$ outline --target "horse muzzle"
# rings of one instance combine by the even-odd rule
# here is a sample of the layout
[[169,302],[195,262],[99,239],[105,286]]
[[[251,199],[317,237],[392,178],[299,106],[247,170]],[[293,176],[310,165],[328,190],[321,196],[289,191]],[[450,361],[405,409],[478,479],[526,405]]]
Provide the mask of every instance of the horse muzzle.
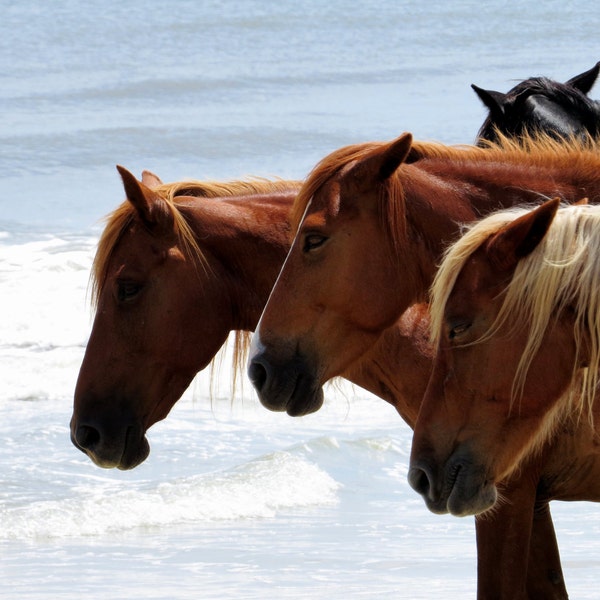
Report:
[[456,451],[441,468],[434,462],[425,459],[411,460],[408,476],[409,483],[414,490],[422,496],[428,509],[435,514],[444,514],[448,513],[459,517],[479,514],[491,508],[497,500],[497,491],[495,485],[485,477],[485,469],[472,460],[470,456]]
[[98,466],[104,468],[117,468],[123,470],[133,469],[144,461],[149,454],[150,448],[141,426],[130,423],[119,423],[115,421],[105,424],[97,420],[88,419],[76,421],[74,417],[71,422],[71,440],[74,445],[87,455]]
[[286,359],[284,354],[267,349],[255,335],[248,365],[248,375],[257,392],[261,404],[271,411],[284,412],[291,416],[302,416],[316,411],[323,405],[323,391],[315,375],[315,370],[311,368],[308,360],[298,353]]

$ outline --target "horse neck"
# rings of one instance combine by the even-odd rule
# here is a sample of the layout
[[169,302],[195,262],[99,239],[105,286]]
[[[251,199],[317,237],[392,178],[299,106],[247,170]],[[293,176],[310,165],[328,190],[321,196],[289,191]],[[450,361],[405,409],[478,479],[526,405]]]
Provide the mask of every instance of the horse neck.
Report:
[[432,350],[429,344],[429,323],[428,308],[426,304],[417,304],[410,307],[401,317],[395,325],[385,330],[380,338],[370,351],[348,369],[342,376],[392,404],[408,425],[413,429],[430,375],[432,363]]
[[416,302],[424,300],[428,289],[431,284],[442,254],[446,247],[459,236],[462,225],[483,217],[495,210],[528,203],[538,204],[542,199],[559,196],[571,201],[575,201],[587,196],[591,202],[597,202],[600,191],[600,179],[590,169],[586,172],[568,165],[561,167],[532,167],[526,164],[503,162],[430,159],[423,159],[413,164],[406,165],[402,168],[408,230],[409,246],[417,246],[408,250],[407,257],[401,256],[403,263],[406,257],[414,262],[417,272],[415,289],[411,301]]
[[218,264],[219,284],[227,287],[225,292],[230,304],[232,316],[232,330],[254,331],[290,246],[288,219],[288,213],[297,191],[292,189],[288,192],[279,192],[269,195],[257,195],[229,198],[205,200],[201,211],[194,211],[196,223],[195,227],[200,246],[211,255],[211,261]]

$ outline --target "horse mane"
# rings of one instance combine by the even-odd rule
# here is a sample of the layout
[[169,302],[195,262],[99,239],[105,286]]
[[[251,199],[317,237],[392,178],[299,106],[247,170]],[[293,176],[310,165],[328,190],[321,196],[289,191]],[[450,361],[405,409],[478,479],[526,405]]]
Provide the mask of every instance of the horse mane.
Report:
[[[298,187],[299,182],[280,179],[271,180],[260,178],[227,182],[190,180],[162,184],[152,189],[161,197],[174,221],[174,232],[187,257],[194,260],[203,261],[203,254],[185,215],[179,207],[185,197],[198,197],[209,198],[230,197],[288,191]],[[118,242],[137,214],[135,207],[126,200],[105,218],[105,228],[99,240],[91,274],[92,298],[93,307],[97,308],[97,304],[105,282],[109,261]]]
[[[487,332],[473,344],[489,339],[502,325],[510,323],[513,328],[527,328],[529,333],[527,342],[519,363],[513,384],[513,400],[522,392],[528,368],[541,345],[544,334],[553,318],[566,308],[571,308],[576,316],[575,323],[576,357],[582,353],[584,343],[589,344],[589,361],[578,378],[576,359],[570,393],[566,397],[578,401],[581,411],[586,405],[590,416],[599,379],[600,359],[600,267],[597,258],[600,248],[600,205],[576,205],[560,207],[545,237],[531,254],[519,261],[512,278],[505,290],[505,297],[496,319]],[[505,225],[527,212],[532,208],[522,207],[495,213],[473,225],[455,244],[448,249],[432,285],[430,306],[432,343],[438,345],[442,329],[445,305],[461,270],[470,256],[492,235]]]
[[[280,179],[251,178],[229,182],[188,180],[163,184],[152,189],[159,194],[173,219],[175,235],[187,258],[201,265],[205,264],[204,255],[185,214],[180,208],[185,198],[193,197],[214,198],[264,194],[287,191],[299,188],[300,182]],[[98,310],[98,303],[106,281],[110,259],[115,248],[124,233],[133,221],[137,213],[135,207],[126,200],[105,218],[106,225],[100,237],[90,276],[91,297],[94,309]],[[233,345],[233,394],[239,376],[243,371],[250,342],[250,333],[236,330]],[[214,374],[215,358],[211,364],[211,382]]]
[[301,182],[281,179],[269,179],[258,177],[253,177],[248,179],[223,182],[219,181],[184,180],[178,182],[166,183],[152,189],[165,199],[175,202],[177,197],[185,196],[210,198],[244,196],[249,195],[267,194],[277,192],[285,192],[298,187]]
[[[527,134],[517,140],[501,134],[496,142],[486,141],[483,146],[467,145],[447,145],[437,142],[413,141],[407,162],[416,167],[443,163],[451,168],[463,169],[469,164],[474,166],[491,165],[502,163],[537,168],[567,168],[576,178],[587,179],[597,176],[600,169],[600,154],[598,144],[591,136],[566,142],[557,140],[547,135]],[[295,233],[299,228],[308,205],[313,197],[326,182],[354,162],[362,161],[383,151],[393,142],[369,142],[343,147],[334,151],[321,160],[308,175],[296,197],[290,213],[291,232]],[[378,211],[382,225],[387,231],[392,247],[397,247],[406,234],[407,229],[402,164],[389,178],[382,183],[379,192]]]

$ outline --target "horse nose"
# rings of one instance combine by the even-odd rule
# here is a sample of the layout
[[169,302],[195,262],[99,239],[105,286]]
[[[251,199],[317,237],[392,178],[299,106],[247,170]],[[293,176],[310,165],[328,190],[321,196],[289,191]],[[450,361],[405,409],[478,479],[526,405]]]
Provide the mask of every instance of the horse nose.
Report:
[[79,424],[76,428],[74,433],[73,440],[78,447],[84,450],[91,450],[99,444],[102,436],[99,430],[91,425],[83,424]]
[[268,381],[271,369],[269,363],[265,359],[263,355],[255,355],[250,361],[248,367],[248,376],[251,382],[259,394],[263,391]]
[[414,466],[409,469],[408,478],[409,485],[419,494],[426,498],[430,496],[430,492],[432,488],[432,483],[431,476],[427,469],[420,467]]

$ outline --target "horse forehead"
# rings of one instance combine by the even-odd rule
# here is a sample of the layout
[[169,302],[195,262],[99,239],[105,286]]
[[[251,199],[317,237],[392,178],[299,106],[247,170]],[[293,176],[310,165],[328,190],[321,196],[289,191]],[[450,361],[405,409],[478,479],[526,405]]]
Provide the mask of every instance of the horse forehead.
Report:
[[338,215],[341,205],[341,183],[337,177],[333,177],[324,183],[315,193],[311,199],[307,211],[305,223],[309,217],[317,214],[321,214],[327,217],[334,217]]
[[544,122],[548,121],[553,122],[559,121],[562,126],[574,131],[584,126],[579,111],[570,111],[558,102],[543,95],[535,94],[530,96],[526,99],[525,104],[540,121]]
[[480,304],[487,299],[493,298],[498,295],[498,288],[506,284],[505,277],[502,277],[486,258],[484,250],[480,248],[473,253],[465,262],[458,274],[448,297],[446,307],[449,311],[461,306],[465,308]]
[[164,256],[167,251],[174,246],[174,240],[169,241],[153,234],[140,222],[134,220],[125,230],[111,253],[112,260],[121,263],[130,261],[134,261],[138,263],[149,263],[154,262],[157,257]]

